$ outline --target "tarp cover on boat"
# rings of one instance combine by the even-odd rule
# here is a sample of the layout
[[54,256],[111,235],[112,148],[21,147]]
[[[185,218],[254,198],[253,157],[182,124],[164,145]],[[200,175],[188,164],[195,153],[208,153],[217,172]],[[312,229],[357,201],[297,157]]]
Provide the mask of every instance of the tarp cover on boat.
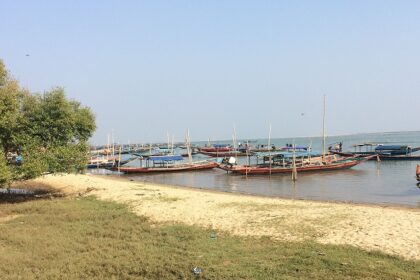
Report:
[[[270,152],[272,153],[265,152],[256,153],[258,157],[265,157],[269,156],[274,157],[278,157],[291,158],[293,157],[293,153],[291,152]],[[310,156],[312,157],[321,156],[322,154],[318,152],[295,152],[295,156],[298,157],[306,157]]]
[[148,159],[152,161],[178,161],[183,160],[183,157],[180,155],[168,155],[164,156],[150,156]]
[[216,148],[221,148],[230,146],[230,144],[213,144],[213,147]]
[[380,145],[375,148],[375,150],[405,150],[410,149],[410,147],[402,145]]

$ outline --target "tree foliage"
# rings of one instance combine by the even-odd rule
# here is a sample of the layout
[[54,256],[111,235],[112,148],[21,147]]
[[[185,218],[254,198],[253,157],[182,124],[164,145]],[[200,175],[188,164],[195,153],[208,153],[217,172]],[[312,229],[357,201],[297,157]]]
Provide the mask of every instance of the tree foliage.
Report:
[[[0,186],[4,186],[15,180],[21,180],[34,178],[46,172],[70,172],[82,170],[86,164],[88,147],[87,142],[96,128],[94,115],[89,108],[83,106],[77,101],[67,99],[63,88],[55,88],[42,94],[33,94],[21,88],[16,80],[10,77],[2,61],[0,59],[0,145],[3,155],[0,160]],[[21,164],[12,164],[10,159],[12,155],[19,155],[24,158]]]

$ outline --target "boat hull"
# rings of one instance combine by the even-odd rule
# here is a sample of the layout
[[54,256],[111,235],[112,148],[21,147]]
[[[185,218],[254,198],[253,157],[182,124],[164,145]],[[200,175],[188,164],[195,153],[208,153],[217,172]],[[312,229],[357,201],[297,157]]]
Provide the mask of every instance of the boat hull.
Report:
[[[272,166],[271,168],[266,166],[230,166],[226,164],[219,164],[219,168],[230,172],[245,175],[266,175],[288,173],[293,173],[293,167],[286,167]],[[312,164],[304,166],[297,166],[296,169],[297,173],[304,172],[308,172],[331,171],[338,170],[347,169],[351,168],[375,156],[369,156],[361,158],[355,158],[351,160],[346,160],[338,162],[333,163],[316,165],[317,164]]]
[[384,155],[372,153],[355,153],[337,152],[333,152],[333,153],[341,156],[350,157],[358,156],[375,155],[369,160],[377,160],[377,158],[378,156],[380,160],[420,160],[420,155]]

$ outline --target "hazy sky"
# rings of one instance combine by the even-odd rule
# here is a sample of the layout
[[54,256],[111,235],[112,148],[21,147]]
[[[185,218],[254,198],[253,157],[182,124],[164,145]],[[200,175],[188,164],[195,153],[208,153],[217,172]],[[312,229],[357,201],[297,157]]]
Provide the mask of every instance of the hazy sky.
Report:
[[98,128],[91,143],[106,143],[108,133],[113,131],[117,141],[128,142],[166,141],[167,133],[175,135],[175,140],[181,141],[188,127],[193,140],[231,139],[234,123],[239,138],[267,138],[269,122],[272,122],[272,137],[291,137],[320,135],[322,131],[322,96],[327,95],[327,132],[334,135],[364,132],[420,130],[420,1],[146,1],[34,1],[0,0],[0,58],[4,60],[11,74],[32,91],[43,92],[55,86],[64,86],[68,97],[73,98],[92,108],[96,115]]

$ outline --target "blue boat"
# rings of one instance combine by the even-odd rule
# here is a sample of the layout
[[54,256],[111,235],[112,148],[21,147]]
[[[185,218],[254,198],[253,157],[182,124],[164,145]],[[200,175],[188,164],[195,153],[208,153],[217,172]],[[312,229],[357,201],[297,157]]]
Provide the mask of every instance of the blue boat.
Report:
[[364,143],[358,144],[353,146],[355,151],[351,152],[332,151],[332,153],[337,154],[344,156],[365,155],[376,155],[382,160],[420,160],[420,154],[412,154],[420,150],[420,147],[413,147],[406,145],[390,145],[370,143]]

